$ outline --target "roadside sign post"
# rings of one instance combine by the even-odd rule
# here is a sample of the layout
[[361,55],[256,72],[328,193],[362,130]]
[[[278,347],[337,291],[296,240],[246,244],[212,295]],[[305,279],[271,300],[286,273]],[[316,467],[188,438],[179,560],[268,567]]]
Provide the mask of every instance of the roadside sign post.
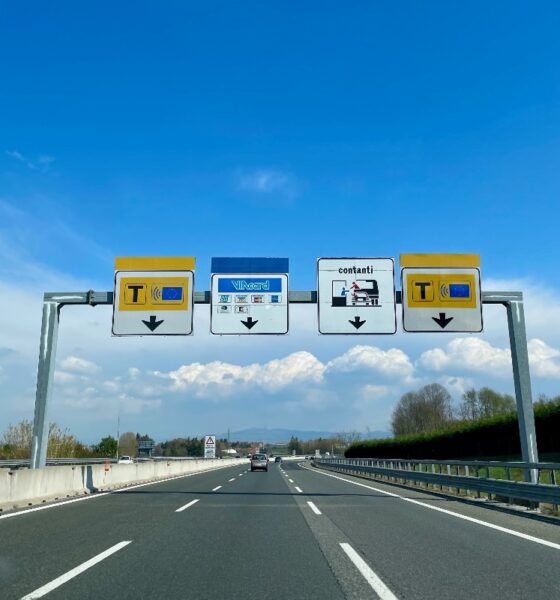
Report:
[[154,336],[177,335],[191,335],[193,330],[194,278],[195,259],[190,257],[119,257],[115,261],[115,285],[112,333],[116,336],[132,336],[149,335]]
[[[508,325],[517,409],[519,431],[523,462],[538,463],[538,452],[532,395],[529,366],[528,352],[523,300],[511,302],[506,305],[508,321]],[[530,472],[530,481],[536,484],[538,476],[536,469]]]
[[287,334],[289,326],[288,317],[288,259],[266,258],[212,258],[211,294],[211,333],[218,335],[257,335],[261,334],[278,335]]
[[394,274],[394,262],[392,258],[320,258],[317,262],[318,302],[318,329],[321,334],[393,334],[397,331]]
[[212,458],[212,459],[216,457],[216,435],[206,435],[204,442],[204,458]]
[[32,439],[31,468],[39,468],[46,465],[48,438],[48,421],[47,416],[52,394],[53,381],[54,375],[59,323],[59,314],[61,306],[56,297],[44,300],[37,379],[37,386]]

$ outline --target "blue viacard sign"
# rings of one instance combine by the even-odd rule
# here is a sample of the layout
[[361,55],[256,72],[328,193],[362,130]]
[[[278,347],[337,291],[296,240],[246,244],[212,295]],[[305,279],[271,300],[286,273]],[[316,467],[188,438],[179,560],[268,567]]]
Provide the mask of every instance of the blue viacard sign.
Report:
[[251,277],[243,278],[236,277],[226,278],[221,277],[218,282],[218,292],[223,293],[233,293],[270,292],[282,292],[282,280],[279,278],[255,278]]

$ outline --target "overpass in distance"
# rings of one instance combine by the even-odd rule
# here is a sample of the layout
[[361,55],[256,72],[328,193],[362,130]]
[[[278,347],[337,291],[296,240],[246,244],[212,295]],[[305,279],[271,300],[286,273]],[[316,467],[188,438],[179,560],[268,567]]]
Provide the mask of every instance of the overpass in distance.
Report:
[[249,462],[218,469],[0,515],[0,596],[5,600],[40,598],[59,599],[137,598],[258,599],[472,599],[560,599],[560,527],[552,519],[532,518],[520,513],[493,510],[459,499],[319,469],[306,460],[285,460],[280,463],[270,462],[268,472],[249,472]]

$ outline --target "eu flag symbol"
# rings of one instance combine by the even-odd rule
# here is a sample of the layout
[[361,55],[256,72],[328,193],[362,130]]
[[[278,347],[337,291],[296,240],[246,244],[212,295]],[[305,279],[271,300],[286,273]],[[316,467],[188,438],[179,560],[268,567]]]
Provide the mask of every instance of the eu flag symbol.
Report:
[[165,287],[165,285],[162,289],[162,301],[182,301],[183,297],[183,287]]
[[451,298],[470,298],[470,285],[467,283],[463,284],[449,284],[449,294]]

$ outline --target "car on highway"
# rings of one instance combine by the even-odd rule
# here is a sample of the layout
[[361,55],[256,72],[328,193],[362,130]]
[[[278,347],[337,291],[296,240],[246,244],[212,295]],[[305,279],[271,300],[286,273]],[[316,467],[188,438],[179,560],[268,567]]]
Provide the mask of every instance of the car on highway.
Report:
[[118,460],[118,464],[134,464],[134,461],[130,456],[126,455],[122,455]]
[[268,458],[266,454],[261,453],[257,453],[252,456],[251,461],[251,465],[250,469],[253,471],[259,469],[266,471],[268,471]]
[[280,463],[282,462],[282,458],[280,456],[276,456],[275,459],[275,463]]

